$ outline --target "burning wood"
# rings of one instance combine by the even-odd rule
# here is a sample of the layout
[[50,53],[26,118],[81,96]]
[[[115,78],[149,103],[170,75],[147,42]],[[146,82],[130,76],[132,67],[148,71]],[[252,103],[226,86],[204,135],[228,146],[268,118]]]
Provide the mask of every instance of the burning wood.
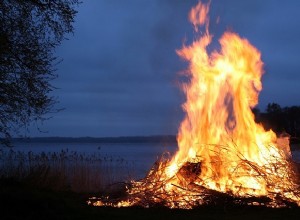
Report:
[[188,183],[186,184],[194,183],[197,179],[199,176],[201,172],[201,162],[196,163],[190,162],[186,162],[179,170],[177,173],[177,176],[181,183]]
[[241,204],[264,205],[275,207],[293,204],[300,205],[300,191],[297,171],[294,167],[290,155],[289,142],[287,137],[277,138],[273,131],[265,131],[261,125],[255,123],[254,116],[251,110],[258,102],[258,95],[262,88],[261,79],[263,72],[263,63],[260,57],[260,52],[245,39],[232,32],[225,32],[219,41],[221,46],[220,51],[214,51],[209,54],[206,49],[211,42],[213,38],[208,29],[209,23],[208,15],[209,5],[200,3],[190,11],[190,19],[195,27],[195,31],[199,33],[200,28],[204,25],[203,35],[189,46],[185,46],[176,52],[190,63],[188,72],[190,79],[190,83],[184,84],[183,89],[186,95],[186,101],[183,107],[186,112],[186,116],[179,129],[178,138],[179,151],[170,159],[164,157],[156,163],[145,178],[140,181],[133,181],[128,188],[128,194],[126,198],[121,200],[100,199],[90,200],[90,204],[95,205],[126,206],[137,205],[147,207],[159,204],[172,208],[192,208],[199,205],[226,202]]

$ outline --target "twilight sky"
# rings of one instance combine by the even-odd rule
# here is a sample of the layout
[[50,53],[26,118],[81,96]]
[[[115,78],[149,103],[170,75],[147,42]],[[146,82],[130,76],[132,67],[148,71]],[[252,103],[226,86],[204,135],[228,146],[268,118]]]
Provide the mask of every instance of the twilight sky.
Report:
[[[42,124],[34,124],[30,131],[29,136],[93,136],[98,137],[111,136],[155,135],[160,134],[176,134],[179,124],[183,117],[181,105],[184,101],[184,97],[179,88],[180,77],[179,73],[187,68],[187,64],[177,56],[175,50],[181,48],[184,42],[190,43],[193,38],[193,29],[188,20],[188,14],[191,7],[197,4],[198,0],[83,0],[83,4],[79,5],[75,26],[75,33],[56,50],[57,55],[64,60],[57,67],[58,79],[52,82],[58,89],[52,95],[58,98],[60,102],[57,107],[66,109],[54,115]],[[261,51],[263,61],[265,65],[265,74],[263,78],[263,90],[260,96],[259,109],[264,110],[268,102],[275,102],[283,106],[300,105],[300,0],[212,0],[210,11],[211,24],[210,32],[214,34],[215,42],[225,30],[231,30],[246,38],[257,48]],[[44,132],[38,132],[36,125]],[[216,22],[218,15],[221,22]]]

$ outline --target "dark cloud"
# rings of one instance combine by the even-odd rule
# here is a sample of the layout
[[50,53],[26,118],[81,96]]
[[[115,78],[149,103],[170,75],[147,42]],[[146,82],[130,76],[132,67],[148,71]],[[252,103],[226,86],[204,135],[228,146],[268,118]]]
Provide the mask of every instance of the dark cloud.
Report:
[[[188,22],[187,15],[191,7],[197,4],[197,0],[184,1],[180,0],[109,0],[89,1],[85,0],[79,8],[79,12],[75,26],[75,34],[57,50],[57,54],[65,60],[58,66],[59,78],[53,82],[59,89],[52,94],[59,97],[60,102],[58,106],[66,109],[57,114],[43,125],[41,129],[50,131],[46,135],[53,136],[111,136],[134,135],[175,134],[183,115],[181,108],[184,98],[178,86],[178,73],[186,68],[186,64],[177,56],[175,50],[180,48],[185,40],[189,43],[193,38],[192,25]],[[300,1],[296,0],[283,1],[279,0],[251,0],[247,1],[235,0],[212,0],[211,7],[211,31],[215,36],[215,40],[226,30],[232,30],[245,37],[261,51],[266,73],[263,78],[264,89],[261,94],[259,107],[263,109],[268,102],[277,102],[282,105],[300,105],[298,88],[300,59],[298,55],[300,48],[300,16],[299,12]],[[42,136],[46,134],[39,133],[32,129],[31,136]],[[220,23],[215,22],[220,15]],[[212,47],[217,47],[215,42]]]

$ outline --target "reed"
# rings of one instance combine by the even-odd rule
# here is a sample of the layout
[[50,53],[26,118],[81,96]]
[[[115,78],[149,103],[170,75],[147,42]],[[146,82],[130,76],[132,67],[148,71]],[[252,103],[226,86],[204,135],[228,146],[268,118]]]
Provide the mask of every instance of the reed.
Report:
[[99,153],[79,153],[75,151],[63,150],[59,152],[47,152],[35,153],[31,151],[27,152],[20,151],[16,151],[12,149],[0,149],[0,178],[11,178],[41,187],[57,190],[70,190],[76,192],[102,192],[108,189],[107,187],[116,182],[128,181],[132,176],[134,172],[134,163],[124,160],[123,158],[110,156]]

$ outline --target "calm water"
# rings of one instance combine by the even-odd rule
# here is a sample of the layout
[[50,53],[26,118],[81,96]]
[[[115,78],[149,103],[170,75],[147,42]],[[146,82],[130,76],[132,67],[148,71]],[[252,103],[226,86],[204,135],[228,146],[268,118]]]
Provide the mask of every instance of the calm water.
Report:
[[[176,144],[148,143],[72,143],[28,143],[15,143],[13,150],[18,151],[27,152],[31,151],[35,153],[46,152],[59,152],[63,150],[74,151],[79,153],[92,154],[99,154],[105,156],[116,158],[121,158],[133,164],[134,168],[134,176],[137,178],[141,178],[146,175],[146,174],[152,166],[153,164],[163,153],[168,152],[172,154],[177,150]],[[300,162],[300,151],[293,151],[293,158],[296,162]]]
[[152,143],[73,143],[32,143],[26,142],[24,143],[15,143],[13,150],[16,151],[28,152],[31,151],[35,153],[48,152],[59,152],[63,150],[66,151],[75,151],[79,153],[92,154],[99,154],[105,156],[116,158],[121,158],[128,162],[133,164],[134,171],[134,175],[136,178],[140,178],[144,177],[152,166],[155,161],[164,153],[168,152],[172,154],[176,151],[177,147],[176,143],[172,144]]

